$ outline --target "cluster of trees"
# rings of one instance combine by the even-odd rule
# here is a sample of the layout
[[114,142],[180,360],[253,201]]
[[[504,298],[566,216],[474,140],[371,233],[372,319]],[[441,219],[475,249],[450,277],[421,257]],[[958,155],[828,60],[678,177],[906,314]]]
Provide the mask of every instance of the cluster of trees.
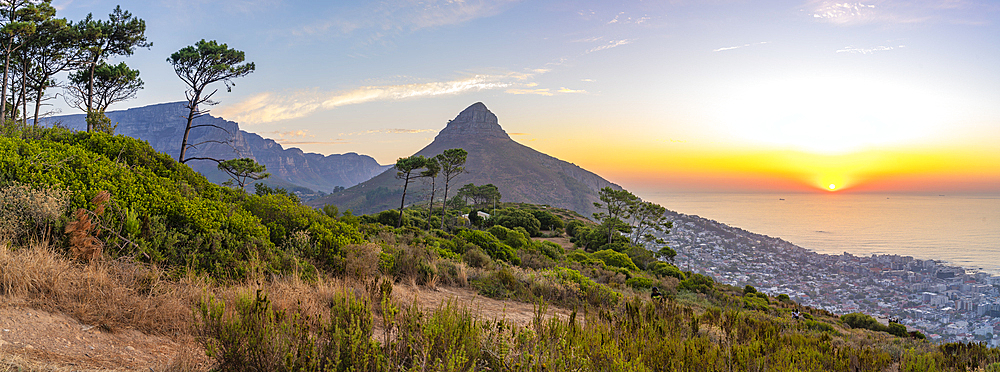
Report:
[[502,197],[496,185],[489,184],[478,186],[470,183],[465,185],[458,190],[456,197],[462,199],[465,204],[474,206],[475,207],[483,207],[488,206],[491,204],[495,205]]
[[[456,148],[443,151],[442,153],[430,158],[418,155],[398,159],[395,165],[397,171],[396,178],[404,181],[398,216],[397,227],[401,227],[403,223],[403,210],[408,187],[410,183],[418,179],[427,179],[431,181],[431,196],[429,201],[428,210],[433,210],[434,198],[436,191],[436,178],[443,178],[444,184],[444,196],[443,200],[447,200],[450,184],[455,177],[465,172],[465,164],[468,153],[465,149]],[[441,224],[440,229],[444,228],[445,215],[447,204],[442,201]]]
[[[145,38],[145,22],[119,7],[115,8],[106,20],[95,19],[91,13],[78,22],[56,17],[56,9],[50,1],[11,0],[0,3],[0,50],[3,54],[3,80],[0,84],[0,123],[12,118],[27,125],[29,103],[34,107],[33,122],[37,124],[44,102],[55,98],[47,92],[54,87],[63,88],[67,102],[88,114],[88,131],[107,128],[95,128],[95,124],[102,124],[103,112],[112,104],[133,98],[143,85],[138,71],[130,68],[123,62],[116,64],[108,63],[109,58],[132,55],[137,48],[152,46]],[[55,75],[69,71],[67,82],[56,81]]]
[[[11,0],[0,3],[0,50],[3,54],[3,79],[0,83],[0,124],[12,119],[26,126],[29,120],[29,103],[34,110],[32,123],[37,124],[45,102],[54,98],[48,90],[61,87],[68,104],[86,113],[87,131],[113,132],[115,128],[104,114],[111,105],[134,98],[144,85],[138,70],[130,68],[124,61],[114,65],[108,62],[112,58],[132,55],[137,48],[147,48],[152,46],[145,36],[146,22],[118,6],[104,19],[97,19],[91,13],[78,22],[56,17],[56,9],[49,0]],[[191,129],[202,127],[224,128],[209,124],[193,125],[192,120],[208,113],[203,107],[219,103],[211,99],[218,89],[209,91],[209,85],[222,81],[229,91],[234,84],[231,80],[254,72],[253,62],[244,62],[244,53],[213,41],[201,40],[193,46],[188,46],[172,54],[167,60],[188,87],[185,93],[189,110],[178,161],[183,162],[198,159],[211,160],[222,163],[223,159],[188,157],[187,151],[203,143],[193,144],[188,142]],[[55,80],[59,73],[68,73],[65,81]],[[223,169],[232,174],[230,164]],[[213,140],[206,142],[224,143],[228,141]]]
[[600,201],[593,204],[601,211],[593,214],[594,219],[600,223],[598,226],[588,226],[579,222],[570,223],[567,227],[567,232],[577,245],[592,251],[609,249],[621,252],[637,252],[648,251],[648,248],[656,248],[655,255],[672,262],[677,253],[672,248],[665,246],[665,241],[656,235],[667,234],[673,223],[665,218],[665,208],[657,204],[642,200],[637,196],[626,190],[616,190],[607,186],[598,192]]

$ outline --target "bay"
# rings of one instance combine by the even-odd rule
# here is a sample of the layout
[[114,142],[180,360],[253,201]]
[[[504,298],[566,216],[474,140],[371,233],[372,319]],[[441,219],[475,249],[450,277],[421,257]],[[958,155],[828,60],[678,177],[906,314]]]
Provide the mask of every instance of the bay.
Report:
[[659,191],[640,192],[639,196],[676,212],[697,215],[757,233],[778,237],[804,248],[825,254],[840,254],[847,252],[856,255],[895,254],[922,259],[932,259],[1000,275],[1000,194],[932,195],[904,194],[802,193],[675,193]]

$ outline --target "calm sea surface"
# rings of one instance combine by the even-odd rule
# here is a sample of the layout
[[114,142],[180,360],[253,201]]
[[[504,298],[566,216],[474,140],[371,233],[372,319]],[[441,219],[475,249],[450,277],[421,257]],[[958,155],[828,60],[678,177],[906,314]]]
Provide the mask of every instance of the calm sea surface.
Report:
[[696,215],[721,222],[753,232],[781,238],[807,249],[822,253],[837,254],[848,252],[856,255],[897,254],[923,259],[941,260],[970,269],[978,269],[1000,275],[1000,195],[931,195],[827,193],[823,194],[754,194],[645,192],[639,196],[677,212]]

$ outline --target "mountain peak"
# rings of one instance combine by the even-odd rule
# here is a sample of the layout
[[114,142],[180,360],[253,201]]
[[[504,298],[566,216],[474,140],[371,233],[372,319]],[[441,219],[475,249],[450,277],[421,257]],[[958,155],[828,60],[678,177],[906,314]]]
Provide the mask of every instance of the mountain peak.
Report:
[[447,126],[438,134],[438,138],[457,137],[490,137],[506,139],[511,139],[498,123],[497,116],[493,113],[481,102],[476,102],[465,109],[454,119],[448,122]]

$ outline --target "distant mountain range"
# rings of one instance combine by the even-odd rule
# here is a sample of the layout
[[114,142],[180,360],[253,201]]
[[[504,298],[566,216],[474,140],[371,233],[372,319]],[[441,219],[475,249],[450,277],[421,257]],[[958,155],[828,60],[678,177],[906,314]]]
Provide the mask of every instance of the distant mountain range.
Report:
[[[379,165],[372,157],[355,153],[324,155],[304,152],[297,148],[285,148],[273,140],[240,129],[238,123],[208,115],[195,119],[195,124],[212,124],[227,129],[233,136],[211,126],[192,129],[190,143],[198,143],[208,140],[232,140],[232,146],[214,143],[207,143],[188,153],[193,157],[211,157],[221,159],[249,157],[264,165],[272,176],[265,182],[271,185],[293,189],[301,188],[328,193],[338,186],[349,187],[372,178],[391,167]],[[116,133],[147,141],[155,149],[177,158],[186,121],[184,117],[187,113],[184,102],[174,102],[106,113],[113,123],[118,123]],[[229,178],[217,169],[215,161],[193,160],[186,163],[215,183],[221,183]],[[85,130],[85,115],[79,114],[46,118],[42,123],[59,123],[72,129]]]
[[[542,153],[512,140],[499,124],[497,118],[481,101],[466,108],[437,135],[433,142],[415,154],[431,157],[451,148],[464,148],[469,154],[465,165],[467,172],[452,181],[449,197],[454,196],[457,189],[465,184],[473,183],[477,185],[495,184],[502,195],[502,201],[541,204],[573,210],[589,217],[595,210],[593,203],[598,200],[597,191],[605,186],[620,189],[620,187],[583,168]],[[337,205],[342,211],[349,209],[356,214],[366,214],[388,209],[398,208],[402,192],[402,181],[395,179],[396,170],[390,169],[376,177],[343,191],[310,201],[310,205],[319,206],[327,204]],[[410,185],[407,194],[408,204],[428,200],[430,193],[429,183],[419,181]],[[442,196],[440,190],[435,197]]]

